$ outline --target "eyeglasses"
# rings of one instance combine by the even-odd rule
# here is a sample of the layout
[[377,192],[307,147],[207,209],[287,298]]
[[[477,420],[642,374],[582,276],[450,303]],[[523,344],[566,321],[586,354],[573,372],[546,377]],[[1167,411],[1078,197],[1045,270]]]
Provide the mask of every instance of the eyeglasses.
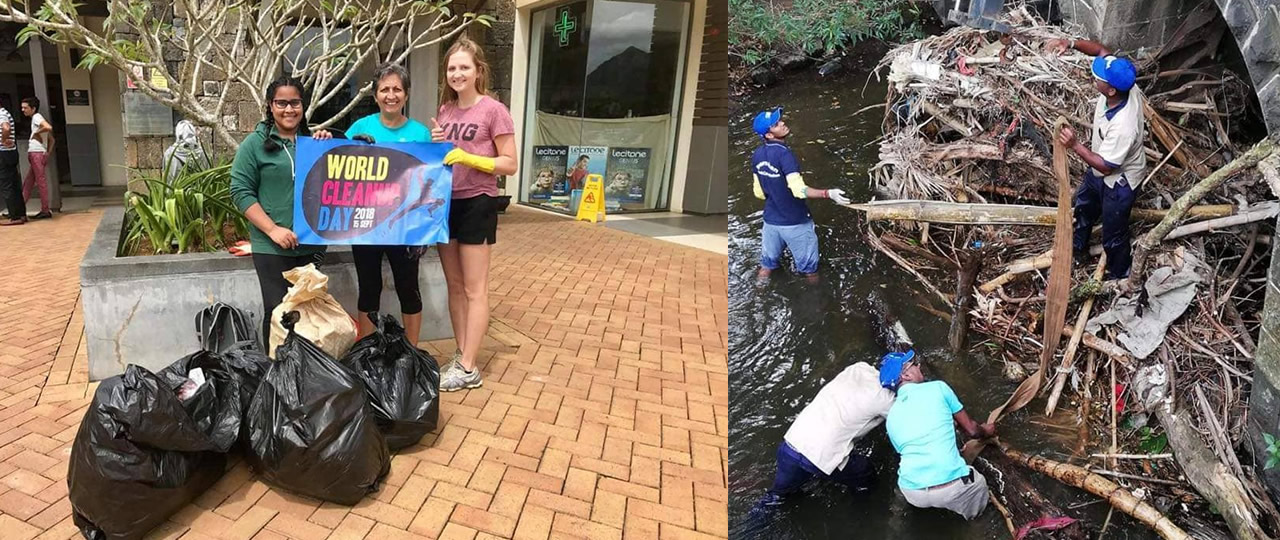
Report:
[[296,109],[302,109],[302,100],[297,99],[295,100],[273,100],[272,102],[275,107],[279,109],[287,109],[291,108]]

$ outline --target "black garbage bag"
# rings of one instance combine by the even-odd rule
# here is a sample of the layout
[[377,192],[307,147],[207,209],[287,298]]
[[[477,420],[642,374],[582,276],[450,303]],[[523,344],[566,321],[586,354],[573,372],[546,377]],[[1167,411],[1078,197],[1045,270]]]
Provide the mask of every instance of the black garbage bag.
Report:
[[253,348],[261,350],[256,329],[260,326],[255,324],[249,314],[233,306],[221,302],[217,302],[197,313],[195,322],[202,349],[218,353],[245,346],[243,342],[249,342]]
[[373,408],[377,425],[384,435],[390,450],[397,450],[416,444],[423,436],[436,428],[439,415],[439,365],[433,357],[415,346],[407,337],[404,329],[394,316],[371,312],[368,316],[374,322],[375,332],[356,342],[341,363],[356,374],[364,384],[370,402]]
[[[215,354],[203,352],[184,358],[157,374],[135,365],[128,365],[124,374],[104,380],[97,389],[72,446],[68,475],[69,496],[73,509],[73,521],[87,539],[138,539],[213,485],[226,472],[226,453],[235,442],[240,429],[241,413],[240,391]],[[187,377],[198,366],[205,381],[198,385]]]
[[234,405],[228,405],[228,409],[234,406],[234,412],[237,417],[237,447],[247,448],[247,425],[242,420],[247,412],[259,386],[272,362],[264,353],[257,349],[255,343],[243,341],[231,346],[224,354],[215,354],[205,351],[191,355],[180,360],[158,374],[170,381],[181,385],[181,381],[191,369],[200,367],[208,377],[210,373],[223,382],[223,387],[235,395],[228,397],[235,400]]
[[385,440],[378,430],[362,384],[352,373],[311,342],[293,331],[300,314],[290,311],[281,319],[287,334],[255,395],[245,420],[248,431],[249,449],[245,459],[269,483],[306,495],[340,504],[353,505],[375,490],[389,470],[390,456]]

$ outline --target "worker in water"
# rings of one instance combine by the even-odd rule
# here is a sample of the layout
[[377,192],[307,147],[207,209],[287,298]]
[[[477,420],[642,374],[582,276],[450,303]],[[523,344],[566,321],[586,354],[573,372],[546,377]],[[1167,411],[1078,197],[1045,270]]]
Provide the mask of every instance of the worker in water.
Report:
[[797,159],[785,142],[790,133],[789,127],[781,120],[783,110],[779,108],[761,112],[753,120],[753,130],[763,140],[752,156],[753,190],[755,197],[765,200],[759,277],[766,278],[777,268],[784,247],[790,250],[796,272],[816,279],[819,262],[818,241],[814,224],[806,202],[810,198],[827,198],[845,206],[850,203],[841,189],[816,189],[807,186],[801,176]]
[[1145,174],[1146,160],[1144,145],[1146,139],[1143,97],[1136,84],[1137,70],[1129,59],[1115,56],[1111,50],[1097,42],[1085,40],[1052,40],[1047,43],[1049,50],[1059,54],[1070,48],[1095,57],[1090,67],[1099,94],[1093,117],[1091,143],[1088,147],[1078,141],[1074,130],[1068,127],[1059,132],[1059,142],[1074,151],[1088,166],[1074,198],[1074,224],[1073,255],[1078,264],[1088,261],[1088,246],[1093,225],[1100,217],[1102,221],[1102,240],[1107,259],[1107,279],[1120,279],[1128,276],[1131,263],[1131,249],[1129,229],[1130,212],[1135,199],[1135,188],[1141,184]]
[[958,450],[955,426],[959,425],[971,438],[992,438],[996,431],[993,424],[978,425],[968,414],[952,389],[943,381],[926,381],[914,351],[892,352],[883,357],[879,372],[879,382],[886,389],[896,392],[896,397],[884,423],[891,443],[901,456],[898,475],[898,486],[907,502],[918,508],[944,508],[971,520],[984,510],[988,502],[988,486],[983,475],[967,464]]
[[798,492],[814,476],[844,484],[853,493],[868,492],[876,476],[869,459],[855,450],[856,442],[883,422],[894,402],[894,393],[879,384],[880,375],[876,368],[863,361],[849,366],[821,388],[813,400],[802,410],[786,433],[777,451],[776,464],[777,470],[773,484],[757,506],[771,506],[781,504],[787,496]]

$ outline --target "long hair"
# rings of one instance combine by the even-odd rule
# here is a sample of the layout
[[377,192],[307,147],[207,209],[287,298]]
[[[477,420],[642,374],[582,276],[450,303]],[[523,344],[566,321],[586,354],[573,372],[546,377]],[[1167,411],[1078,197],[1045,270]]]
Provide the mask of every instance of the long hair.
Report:
[[[269,128],[275,127],[275,121],[272,112],[272,102],[278,89],[282,87],[292,87],[298,90],[302,100],[302,107],[301,111],[303,118],[298,127],[299,134],[310,135],[306,123],[306,112],[309,106],[309,99],[301,81],[294,77],[287,75],[283,75],[270,83],[265,93],[265,107],[264,111],[265,121]],[[275,152],[281,149],[280,145],[274,141],[269,136],[264,139],[263,148],[269,152]]]
[[471,55],[476,70],[475,81],[477,92],[481,95],[488,95],[492,97],[489,84],[490,68],[485,58],[483,49],[476,43],[465,35],[458,38],[447,51],[444,57],[444,65],[441,71],[444,75],[441,92],[442,98],[442,103],[457,103],[459,95],[448,83],[447,69],[449,60],[455,53],[465,52]]

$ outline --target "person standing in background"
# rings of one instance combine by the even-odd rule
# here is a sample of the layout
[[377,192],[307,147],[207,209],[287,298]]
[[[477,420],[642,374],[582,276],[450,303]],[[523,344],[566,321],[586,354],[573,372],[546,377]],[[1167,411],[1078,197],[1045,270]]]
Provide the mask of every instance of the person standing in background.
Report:
[[23,182],[23,196],[24,203],[29,201],[33,186],[38,188],[41,200],[41,211],[32,217],[32,219],[46,219],[52,217],[46,175],[47,156],[53,151],[54,143],[51,124],[38,112],[40,102],[35,96],[22,99],[22,113],[26,116],[31,118],[31,134],[27,153],[30,168]]
[[16,124],[8,109],[8,102],[0,103],[0,195],[3,199],[7,210],[6,220],[0,222],[0,226],[20,225],[27,223],[26,209],[20,184],[19,160],[16,142]]

